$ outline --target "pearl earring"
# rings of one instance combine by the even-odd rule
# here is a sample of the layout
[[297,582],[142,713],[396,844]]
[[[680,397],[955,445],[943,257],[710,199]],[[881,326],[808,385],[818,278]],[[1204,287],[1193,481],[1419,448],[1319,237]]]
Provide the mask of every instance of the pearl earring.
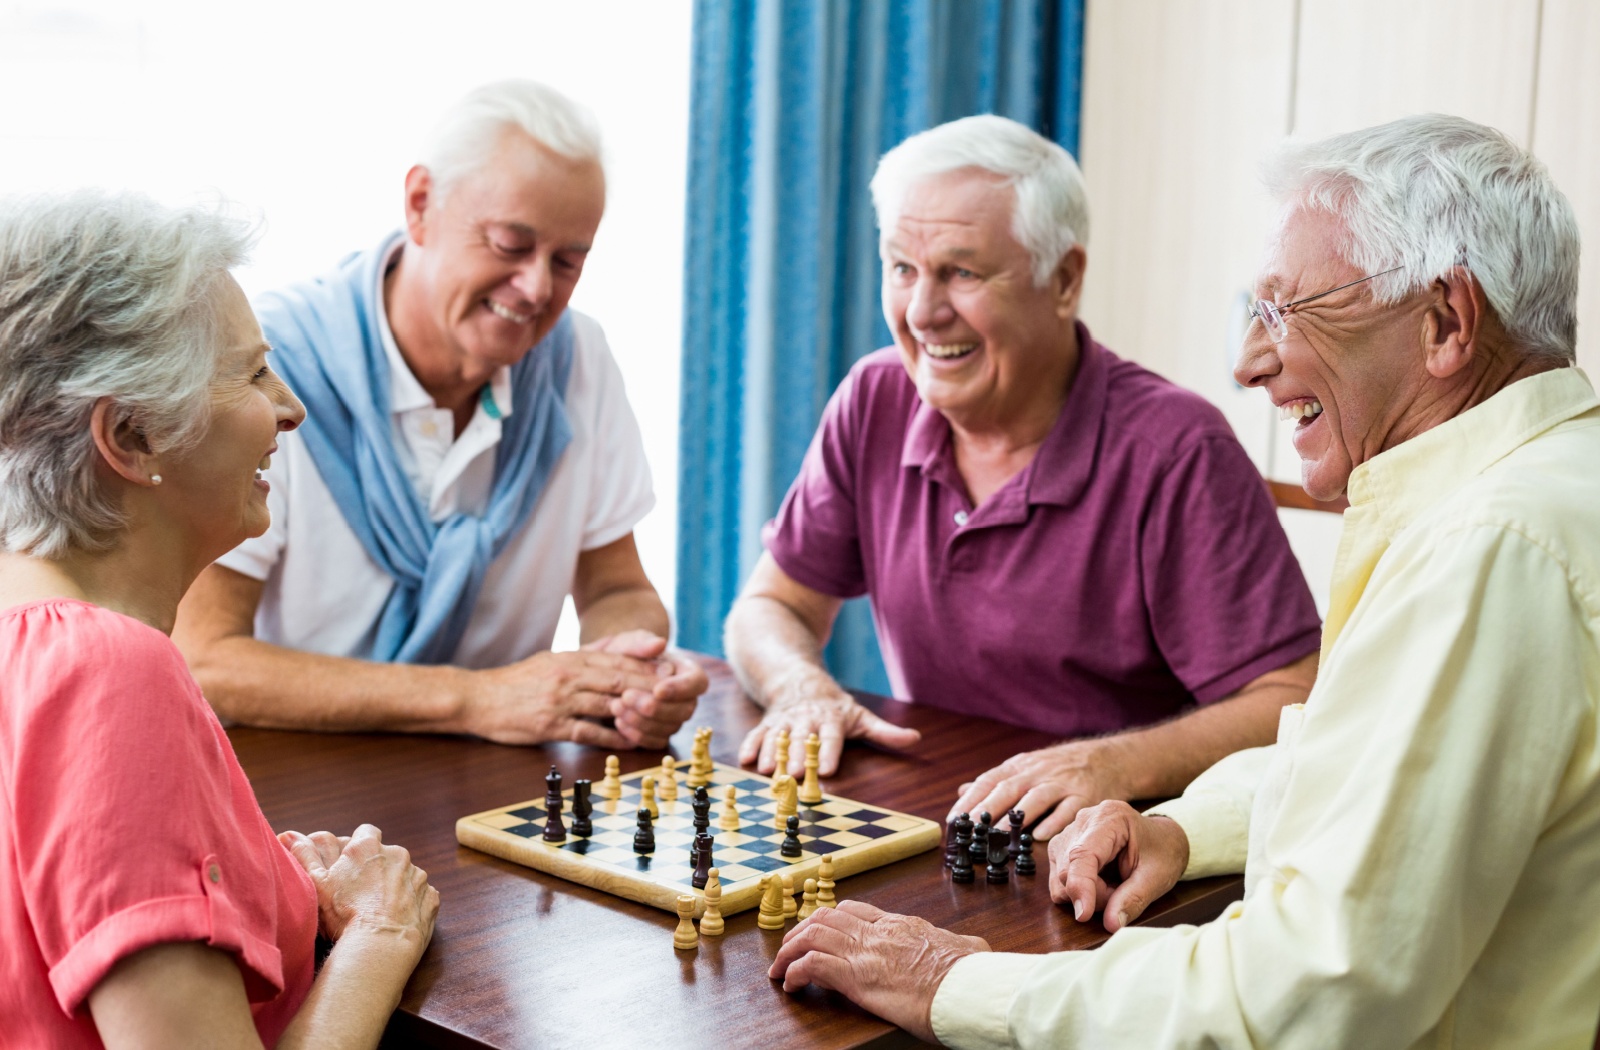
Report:
[[158,474],[152,474],[150,480],[153,485],[160,485],[162,482],[162,477]]

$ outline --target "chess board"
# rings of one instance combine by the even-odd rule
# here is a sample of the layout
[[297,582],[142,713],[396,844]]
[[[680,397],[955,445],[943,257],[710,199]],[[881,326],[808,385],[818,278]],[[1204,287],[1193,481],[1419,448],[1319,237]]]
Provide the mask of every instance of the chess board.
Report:
[[[830,795],[816,805],[798,804],[800,858],[783,858],[779,852],[785,833],[774,824],[776,804],[768,777],[716,763],[708,789],[711,801],[709,830],[714,839],[713,862],[722,886],[721,912],[728,916],[759,904],[763,879],[772,871],[791,875],[797,893],[807,878],[815,878],[823,855],[831,855],[835,880],[920,853],[939,845],[943,830],[933,821]],[[579,883],[675,913],[678,894],[696,895],[696,916],[703,911],[703,891],[691,887],[692,793],[680,775],[677,801],[657,801],[661,813],[654,824],[655,852],[642,855],[633,851],[643,776],[660,777],[660,767],[653,766],[621,776],[621,798],[602,799],[598,780],[591,795],[593,835],[587,839],[571,836],[571,789],[564,790],[567,840],[555,845],[542,840],[547,814],[542,797],[459,819],[456,839],[463,845]],[[718,827],[727,786],[735,787],[741,827],[735,831]]]

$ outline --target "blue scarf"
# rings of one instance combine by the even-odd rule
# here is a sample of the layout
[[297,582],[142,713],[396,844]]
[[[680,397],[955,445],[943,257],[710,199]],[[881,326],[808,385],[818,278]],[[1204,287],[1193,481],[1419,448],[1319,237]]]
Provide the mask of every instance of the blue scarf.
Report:
[[573,434],[563,401],[573,358],[572,321],[564,315],[554,329],[509,370],[515,411],[504,420],[488,507],[482,517],[457,512],[435,525],[398,459],[389,403],[390,371],[380,332],[378,306],[384,262],[399,233],[374,250],[350,255],[330,274],[263,297],[254,305],[266,337],[275,351],[272,363],[307,406],[307,420],[299,430],[326,486],[367,553],[395,581],[367,659],[434,664],[450,662],[464,633],[490,563],[531,513]]

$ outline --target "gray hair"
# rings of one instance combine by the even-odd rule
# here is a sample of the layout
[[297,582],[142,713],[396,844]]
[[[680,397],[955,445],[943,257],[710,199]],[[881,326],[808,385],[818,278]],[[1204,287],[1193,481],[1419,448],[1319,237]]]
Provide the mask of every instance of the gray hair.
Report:
[[906,193],[922,180],[951,171],[974,168],[999,176],[1014,192],[1012,235],[1032,255],[1034,284],[1043,287],[1068,250],[1076,244],[1087,245],[1088,227],[1087,195],[1079,166],[1064,148],[1015,121],[989,113],[951,121],[907,138],[881,157],[870,185],[880,230],[885,237],[895,225]]
[[541,146],[571,159],[602,161],[599,125],[590,111],[544,83],[523,79],[511,79],[480,86],[455,104],[437,124],[422,151],[420,164],[428,169],[441,194],[463,176],[479,169],[491,157],[507,130],[519,130]]
[[1367,274],[1398,266],[1397,272],[1371,282],[1378,302],[1395,303],[1461,265],[1477,280],[1504,327],[1525,353],[1568,365],[1575,362],[1579,231],[1572,207],[1537,159],[1498,131],[1458,117],[1427,113],[1309,143],[1289,143],[1267,162],[1264,173],[1269,190],[1280,200],[1323,210],[1339,218],[1345,230],[1344,261]]
[[96,402],[110,398],[117,421],[140,427],[153,452],[180,450],[199,440],[210,418],[209,386],[217,368],[217,294],[230,269],[242,263],[254,236],[247,224],[214,208],[169,209],[144,196],[83,191],[68,195],[0,199],[0,549],[43,557],[109,549],[127,522],[121,506],[95,479],[99,456],[88,425]]

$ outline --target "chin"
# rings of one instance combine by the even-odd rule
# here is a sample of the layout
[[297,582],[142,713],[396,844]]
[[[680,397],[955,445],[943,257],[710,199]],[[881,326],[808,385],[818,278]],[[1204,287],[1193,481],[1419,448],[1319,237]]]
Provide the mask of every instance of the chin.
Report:
[[1337,477],[1328,477],[1329,472],[1319,469],[1320,463],[1307,461],[1302,463],[1302,486],[1308,495],[1321,502],[1331,502],[1345,495],[1348,484],[1348,472],[1339,473]]

